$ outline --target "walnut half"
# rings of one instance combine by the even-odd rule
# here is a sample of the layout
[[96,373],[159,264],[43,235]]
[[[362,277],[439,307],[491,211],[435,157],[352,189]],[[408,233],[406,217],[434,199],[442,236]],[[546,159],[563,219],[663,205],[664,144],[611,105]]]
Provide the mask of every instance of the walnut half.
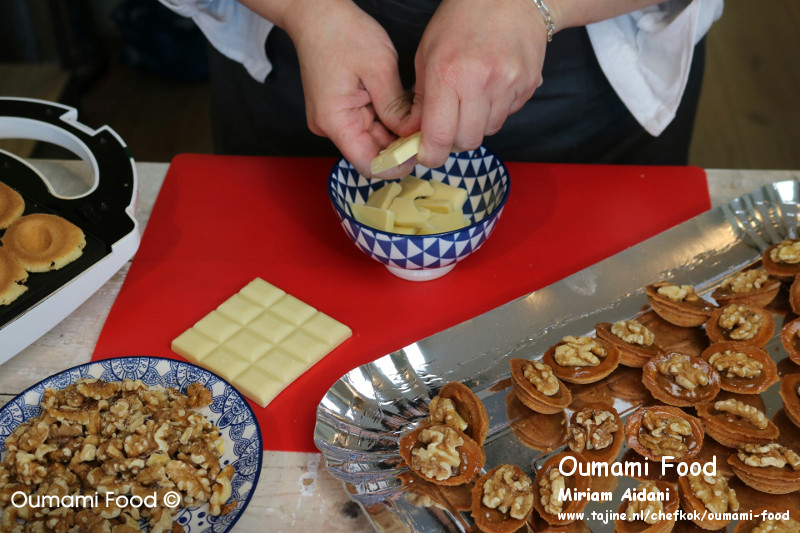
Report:
[[530,364],[523,365],[523,375],[537,390],[546,396],[553,396],[559,391],[560,385],[550,366],[539,361],[531,361]]
[[677,302],[684,301],[695,301],[699,299],[693,286],[689,285],[677,285],[667,284],[657,289],[658,294]]
[[[630,501],[625,512],[625,521],[632,522],[640,520],[648,524],[657,524],[660,520],[660,515],[664,510],[663,502],[656,498],[647,502],[647,497],[643,495]],[[636,493],[643,494],[660,494],[660,490],[654,481],[648,481],[639,485],[636,490]]]
[[732,305],[727,306],[722,312],[718,322],[720,327],[724,330],[728,330],[728,336],[734,340],[748,340],[752,339],[757,335],[762,323],[762,317],[749,309],[744,305]]
[[773,262],[778,263],[795,264],[800,263],[800,241],[784,240],[770,251],[770,258]]
[[800,533],[800,522],[790,518],[788,520],[780,519],[767,519],[751,530],[751,533]]
[[744,463],[750,466],[761,467],[773,467],[782,468],[788,465],[795,471],[800,470],[800,456],[792,450],[774,442],[765,445],[753,444],[746,444],[740,447],[737,453],[738,458]]
[[729,487],[727,481],[723,475],[719,472],[713,476],[704,474],[698,475],[686,475],[692,492],[698,499],[702,501],[706,508],[713,513],[721,513],[737,511],[739,506],[735,491]]
[[464,440],[456,431],[449,427],[441,425],[437,425],[423,429],[419,434],[418,441],[428,446],[412,449],[412,467],[431,479],[444,480],[450,478],[461,463],[461,459],[458,448],[464,444]]
[[655,339],[654,333],[643,325],[633,320],[627,320],[623,321],[619,321],[612,325],[610,329],[612,333],[625,342],[646,347],[652,346]]
[[748,422],[759,429],[765,429],[770,424],[764,413],[753,406],[745,404],[739,400],[733,399],[714,402],[714,408],[718,411],[725,412],[742,419]]
[[483,485],[482,503],[489,508],[497,509],[515,519],[524,519],[532,507],[533,501],[533,492],[531,480],[527,475],[520,475],[511,465],[502,465],[494,473]]
[[729,378],[739,377],[742,378],[752,378],[760,376],[763,370],[763,364],[759,361],[742,352],[731,350],[726,350],[723,352],[714,353],[708,360],[710,365],[721,374]]
[[607,410],[584,408],[575,413],[575,424],[568,427],[568,446],[572,451],[579,452],[586,450],[602,450],[611,445],[614,439],[614,434],[618,431],[619,427],[613,414]]
[[759,269],[752,269],[739,273],[726,283],[726,285],[733,293],[742,293],[749,292],[760,289],[767,283],[769,278],[766,271]]
[[663,375],[673,377],[678,385],[687,389],[693,390],[699,386],[703,386],[709,383],[709,375],[696,365],[691,363],[689,356],[676,353],[658,364],[657,369]]
[[692,435],[692,428],[688,421],[678,417],[662,418],[649,411],[643,415],[641,428],[638,437],[640,443],[655,456],[671,456],[678,459],[687,454],[688,447],[683,439]]
[[552,468],[539,480],[539,493],[540,501],[545,512],[555,516],[563,510],[564,501],[559,498],[560,493],[565,489],[566,485],[565,478],[560,472],[558,468]]
[[571,367],[598,366],[606,355],[606,351],[594,338],[582,336],[578,337],[572,336],[566,336],[562,338],[562,344],[556,347],[554,355],[555,360],[560,366]]
[[429,405],[429,415],[432,423],[438,425],[443,424],[464,431],[468,427],[468,423],[458,414],[454,403],[451,399],[435,396],[431,401]]

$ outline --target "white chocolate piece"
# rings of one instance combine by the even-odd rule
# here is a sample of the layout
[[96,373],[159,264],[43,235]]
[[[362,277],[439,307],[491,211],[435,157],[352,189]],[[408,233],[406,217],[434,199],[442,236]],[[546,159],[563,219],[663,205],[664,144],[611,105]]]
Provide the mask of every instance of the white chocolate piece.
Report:
[[402,191],[396,196],[402,198],[410,198],[414,199],[429,196],[433,194],[433,188],[428,180],[425,180],[409,175],[402,178],[400,182]]
[[387,210],[391,204],[392,200],[401,192],[403,188],[399,182],[389,182],[379,189],[375,190],[369,197],[366,202],[366,206]]
[[460,211],[459,211],[447,214],[432,213],[428,221],[433,229],[421,228],[417,234],[423,235],[448,232],[464,228],[470,224]]
[[425,208],[429,210],[433,213],[446,214],[451,213],[455,211],[451,200],[442,198],[436,198],[424,197],[415,199],[415,205],[419,208]]
[[381,208],[364,205],[354,204],[350,203],[350,207],[354,218],[362,224],[383,231],[393,231],[396,219],[396,214],[389,210]]
[[401,226],[396,225],[392,231],[393,233],[405,235],[416,235],[418,232],[418,228],[413,227]]
[[461,188],[456,187],[432,180],[431,185],[433,189],[433,194],[428,197],[431,199],[443,199],[448,200],[452,203],[454,211],[463,211],[463,207],[466,202],[468,196],[466,190]]
[[421,131],[406,137],[400,138],[391,143],[374,158],[371,163],[371,171],[373,175],[395,167],[403,163],[416,155],[419,151],[421,136]]
[[389,210],[395,213],[395,224],[403,226],[418,227],[425,226],[425,223],[430,216],[430,211],[424,208],[418,209],[412,198],[397,197],[393,201]]
[[299,376],[352,335],[350,328],[263,280],[257,278],[171,342],[172,350],[179,355],[220,375],[257,404],[264,407]]

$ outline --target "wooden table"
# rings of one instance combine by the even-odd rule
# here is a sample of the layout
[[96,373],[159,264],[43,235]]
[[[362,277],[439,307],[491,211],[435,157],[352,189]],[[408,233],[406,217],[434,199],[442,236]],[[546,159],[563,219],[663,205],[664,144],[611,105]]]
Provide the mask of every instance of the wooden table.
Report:
[[[263,466],[256,493],[235,529],[243,531],[263,530],[266,523],[271,531],[317,531],[358,533],[374,531],[358,506],[349,500],[341,483],[327,473],[320,453],[266,452],[264,456]],[[0,366],[0,406],[12,399],[15,395],[49,375],[89,361],[106,317],[120,289],[128,269],[127,264],[80,307],[57,326],[19,354]],[[709,189],[713,207],[719,206],[762,185],[776,181],[800,178],[800,171],[707,170]],[[50,176],[57,191],[63,194],[75,194],[85,187],[81,180],[91,181],[91,174],[86,165],[80,162],[34,161],[46,176]],[[136,163],[140,186],[137,220],[144,229],[168,167],[167,163]]]

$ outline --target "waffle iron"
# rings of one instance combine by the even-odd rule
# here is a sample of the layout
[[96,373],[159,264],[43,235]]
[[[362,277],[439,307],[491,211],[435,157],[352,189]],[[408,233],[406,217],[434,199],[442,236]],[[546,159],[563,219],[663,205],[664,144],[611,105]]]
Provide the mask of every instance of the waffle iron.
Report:
[[79,122],[76,109],[56,103],[37,100],[0,97],[0,138],[28,139],[47,142],[66,148],[82,159],[92,170],[93,180],[88,191],[78,196],[67,197],[57,194],[41,172],[21,158],[0,149],[0,181],[19,192],[25,200],[25,215],[33,213],[49,213],[59,215],[81,228],[86,235],[86,245],[79,259],[58,270],[44,273],[31,273],[26,284],[29,289],[10,305],[0,306],[0,364],[18,353],[56,325],[86,300],[120,269],[136,253],[140,240],[140,229],[134,217],[138,188],[134,162],[124,142],[113,130],[106,126],[93,130]]

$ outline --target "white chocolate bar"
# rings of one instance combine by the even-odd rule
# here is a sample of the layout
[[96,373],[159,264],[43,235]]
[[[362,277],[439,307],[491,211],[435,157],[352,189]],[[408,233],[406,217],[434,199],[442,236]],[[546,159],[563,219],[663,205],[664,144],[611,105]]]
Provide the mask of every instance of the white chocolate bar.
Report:
[[171,348],[174,352],[192,362],[218,374],[263,408],[284,389],[317,362],[352,335],[350,328],[260,278],[257,278],[200,320],[192,327],[173,340]]

